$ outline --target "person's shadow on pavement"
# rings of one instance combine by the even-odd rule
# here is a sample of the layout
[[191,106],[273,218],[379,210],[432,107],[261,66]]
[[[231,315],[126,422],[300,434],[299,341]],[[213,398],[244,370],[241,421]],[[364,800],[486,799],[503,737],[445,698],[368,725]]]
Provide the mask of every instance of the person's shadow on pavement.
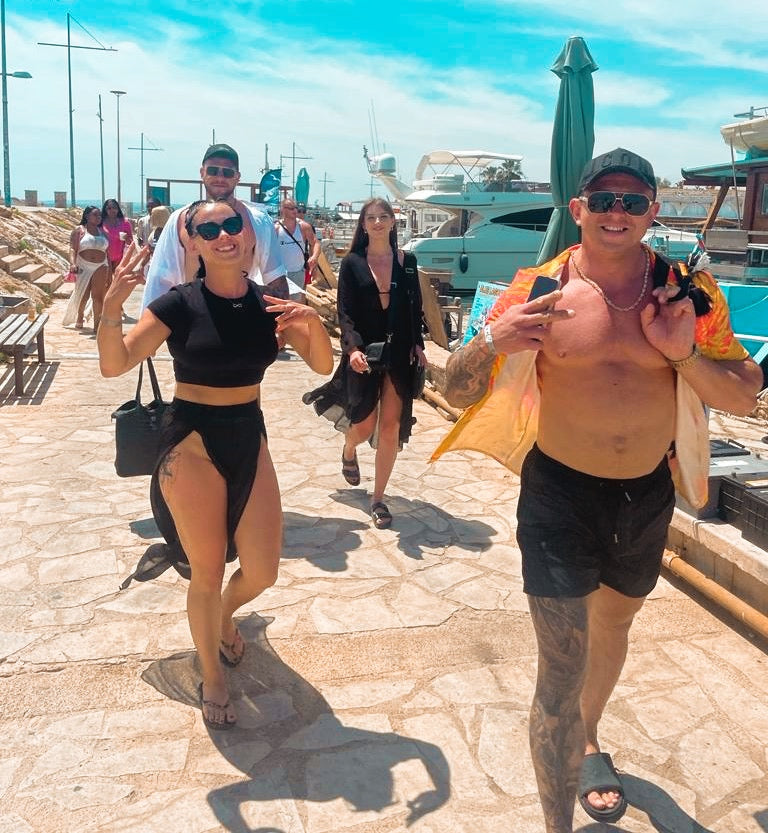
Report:
[[[458,517],[426,501],[398,496],[385,499],[395,518],[389,530],[397,535],[397,546],[405,556],[414,560],[424,560],[425,551],[430,551],[436,547],[445,547],[455,545],[482,550],[489,548],[499,530],[482,521]],[[344,505],[358,508],[367,515],[371,496],[363,489],[333,491],[330,498]],[[366,520],[364,524],[370,528],[370,521]]]
[[[622,770],[620,774],[628,804],[646,814],[653,829],[661,833],[714,833],[709,829],[701,825],[684,811],[666,791],[651,782],[628,773]],[[592,823],[578,829],[577,833],[627,833],[628,829],[622,826],[620,821],[614,824]]]
[[[434,787],[405,800],[406,826],[443,805],[450,796],[450,767],[439,746],[392,732],[380,732],[343,726],[320,693],[278,657],[266,638],[265,628],[269,621],[253,613],[238,623],[248,645],[242,664],[230,674],[231,695],[238,713],[238,725],[230,731],[209,731],[213,743],[226,760],[251,778],[210,791],[207,799],[218,820],[231,833],[282,832],[277,828],[251,827],[246,819],[247,804],[283,799],[325,803],[341,797],[357,812],[379,812],[395,804],[393,768],[405,761],[419,760]],[[141,677],[165,696],[199,708],[197,688],[200,680],[193,652],[185,652],[151,663]]]

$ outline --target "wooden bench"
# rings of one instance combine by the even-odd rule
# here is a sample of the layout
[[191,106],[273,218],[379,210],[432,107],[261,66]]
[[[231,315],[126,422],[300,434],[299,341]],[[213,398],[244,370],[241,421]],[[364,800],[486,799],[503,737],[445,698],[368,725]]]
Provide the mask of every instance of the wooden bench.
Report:
[[43,313],[30,320],[26,314],[17,313],[9,316],[0,322],[0,352],[13,356],[15,377],[15,393],[22,396],[24,391],[23,370],[23,361],[24,355],[32,352],[32,345],[36,340],[38,363],[45,363],[44,334],[44,327],[49,319],[48,313]]

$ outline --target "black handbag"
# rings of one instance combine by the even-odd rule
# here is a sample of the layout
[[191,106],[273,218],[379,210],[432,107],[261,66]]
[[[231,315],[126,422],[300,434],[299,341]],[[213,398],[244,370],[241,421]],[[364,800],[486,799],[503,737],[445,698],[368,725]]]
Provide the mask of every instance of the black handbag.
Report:
[[115,438],[116,442],[115,469],[118,476],[127,477],[152,474],[160,454],[162,417],[170,404],[163,401],[152,360],[147,357],[146,362],[154,399],[145,406],[141,401],[141,392],[143,377],[143,362],[140,366],[135,398],[123,404],[112,413],[112,418],[115,422]]
[[378,342],[374,342],[366,346],[364,350],[369,369],[372,371],[379,371],[388,370],[390,366],[390,345],[392,334],[390,331],[385,341]]

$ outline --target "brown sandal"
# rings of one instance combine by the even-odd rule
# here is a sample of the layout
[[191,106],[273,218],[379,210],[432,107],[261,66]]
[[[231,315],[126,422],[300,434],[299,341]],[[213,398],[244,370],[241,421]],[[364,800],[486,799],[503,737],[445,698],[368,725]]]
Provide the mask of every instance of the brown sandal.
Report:
[[356,486],[360,484],[360,471],[356,452],[351,460],[344,459],[343,450],[342,451],[342,475],[347,483],[352,486]]

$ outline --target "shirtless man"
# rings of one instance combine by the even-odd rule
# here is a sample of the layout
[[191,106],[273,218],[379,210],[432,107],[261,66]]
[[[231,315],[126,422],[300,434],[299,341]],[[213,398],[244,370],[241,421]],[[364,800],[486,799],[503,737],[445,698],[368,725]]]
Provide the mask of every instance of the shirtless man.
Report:
[[[244,253],[242,268],[248,278],[260,284],[269,286],[270,293],[286,299],[290,293],[303,291],[303,287],[285,286],[285,269],[271,218],[260,206],[235,198],[235,189],[241,178],[238,153],[227,144],[215,144],[208,148],[203,157],[200,174],[207,198],[226,202],[243,217]],[[188,205],[173,212],[157,242],[147,276],[141,310],[176,284],[191,281],[199,266],[197,255],[189,255],[189,242],[184,226]]]
[[[570,213],[581,230],[582,242],[546,264],[520,272],[495,306],[484,330],[447,360],[446,399],[454,406],[470,408],[437,452],[468,447],[487,451],[516,470],[522,460],[517,536],[523,559],[523,579],[538,645],[538,678],[530,716],[530,743],[547,833],[572,833],[575,796],[589,815],[602,822],[616,821],[626,810],[626,799],[609,754],[600,752],[597,725],[623,668],[631,623],[657,580],[674,502],[670,465],[689,483],[707,483],[708,435],[701,402],[740,415],[754,409],[762,373],[731,333],[724,298],[710,274],[695,273],[696,290],[681,292],[676,273],[640,243],[657,212],[655,175],[650,164],[636,154],[620,148],[593,159],[584,169],[579,196],[569,202]],[[558,277],[562,287],[538,300],[526,301],[536,274]],[[692,443],[705,449],[693,463],[688,450]],[[528,396],[504,397],[514,384]],[[680,418],[689,420],[690,430],[680,430]],[[486,397],[492,372],[494,384]]]

